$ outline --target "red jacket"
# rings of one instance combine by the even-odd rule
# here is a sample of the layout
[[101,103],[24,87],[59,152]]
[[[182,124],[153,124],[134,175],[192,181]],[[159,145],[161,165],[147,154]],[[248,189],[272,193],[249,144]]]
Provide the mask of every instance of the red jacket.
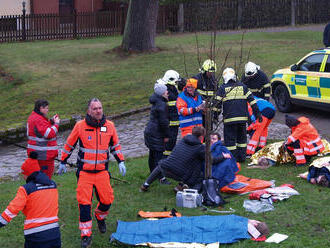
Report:
[[310,123],[309,119],[305,117],[301,117],[297,119],[301,122],[298,125],[291,128],[291,134],[288,138],[286,143],[289,145],[289,144],[298,140],[300,141],[300,144],[304,151],[305,156],[306,155],[315,155],[320,152],[324,151],[324,146],[318,133],[314,126]]
[[124,161],[124,157],[122,153],[114,123],[108,120],[102,119],[100,124],[94,126],[93,122],[87,114],[85,121],[84,119],[76,123],[64,146],[62,153],[61,160],[65,162],[69,157],[78,140],[79,142],[78,162],[77,160],[78,169],[86,171],[95,172],[104,170],[108,170],[109,154],[109,149],[118,162]]
[[36,151],[38,154],[38,160],[50,160],[55,158],[58,154],[58,150],[56,137],[58,130],[59,126],[57,124],[53,125],[51,123],[47,118],[42,115],[32,111],[32,112],[27,121],[27,125],[28,147],[27,152],[29,156],[31,151]]
[[37,233],[59,227],[58,220],[58,191],[55,182],[50,180],[43,172],[36,172],[30,175],[34,175],[33,179],[29,181],[30,176],[28,179],[27,184],[20,186],[15,197],[9,204],[0,217],[0,225],[7,225],[21,210],[26,217],[24,223],[24,235],[28,235]]

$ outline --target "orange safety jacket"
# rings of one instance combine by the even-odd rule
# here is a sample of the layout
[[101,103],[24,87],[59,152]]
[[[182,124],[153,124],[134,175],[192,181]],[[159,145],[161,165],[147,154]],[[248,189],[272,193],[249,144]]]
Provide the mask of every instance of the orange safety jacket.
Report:
[[299,140],[301,146],[303,150],[304,155],[315,155],[321,152],[325,149],[320,137],[317,131],[314,126],[310,123],[309,119],[305,117],[301,117],[297,119],[301,122],[298,125],[291,128],[291,134],[288,138],[286,142],[287,145],[289,145],[297,140]]
[[58,130],[59,126],[56,124],[53,125],[49,120],[40,113],[40,114],[34,111],[33,110],[27,121],[27,135],[28,141],[27,150],[28,156],[32,150],[38,152],[38,160],[47,160],[54,159],[58,154],[58,150],[56,137]]
[[[77,160],[78,169],[89,172],[98,172],[104,170],[108,170],[109,154],[109,147],[112,154],[118,162],[124,161],[124,157],[121,151],[121,148],[115,127],[113,122],[103,119],[104,124],[102,125],[93,127],[93,126],[87,124],[88,120],[86,119],[80,121],[76,123],[71,133],[67,139],[66,143],[62,152],[61,161],[65,162],[70,156],[77,142],[79,142],[79,150]],[[87,114],[86,118],[90,118]]]
[[29,235],[59,227],[58,220],[58,193],[56,183],[48,178],[43,172],[34,172],[36,179],[31,181],[27,181],[27,184],[20,186],[15,197],[9,204],[0,217],[0,225],[7,225],[21,210],[26,217],[24,223],[24,235]]

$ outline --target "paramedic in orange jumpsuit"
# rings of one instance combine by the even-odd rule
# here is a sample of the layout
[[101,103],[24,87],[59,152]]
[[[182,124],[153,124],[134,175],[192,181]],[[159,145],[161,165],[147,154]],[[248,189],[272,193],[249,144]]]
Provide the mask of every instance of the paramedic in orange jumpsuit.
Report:
[[297,119],[294,117],[286,114],[286,125],[291,128],[291,135],[287,139],[284,145],[287,149],[293,153],[296,159],[296,166],[302,166],[306,164],[306,156],[312,156],[316,155],[321,152],[325,149],[317,130],[315,128],[310,122],[307,117],[301,117]]
[[61,248],[61,240],[58,219],[58,193],[56,183],[48,178],[47,175],[40,171],[40,170],[37,158],[38,154],[34,151],[32,151],[29,158],[22,164],[21,168],[26,184],[22,186],[20,186],[14,199],[9,204],[0,217],[0,228],[6,226],[21,210],[25,216],[24,225],[25,248]]
[[79,142],[79,150],[77,160],[77,164],[78,168],[77,173],[78,180],[77,191],[77,200],[79,204],[80,214],[79,227],[81,231],[81,247],[87,247],[91,244],[92,226],[92,219],[91,212],[93,189],[94,187],[97,199],[99,202],[94,212],[94,215],[97,221],[99,230],[102,234],[106,232],[106,228],[105,219],[108,214],[108,211],[114,199],[113,191],[110,182],[110,175],[108,171],[109,155],[109,150],[118,162],[119,170],[122,176],[126,174],[126,169],[124,161],[124,157],[122,153],[114,123],[106,119],[103,113],[102,103],[96,98],[89,100],[87,114],[84,120],[77,122],[67,140],[62,153],[60,168],[65,166],[66,161],[70,156],[77,143]]

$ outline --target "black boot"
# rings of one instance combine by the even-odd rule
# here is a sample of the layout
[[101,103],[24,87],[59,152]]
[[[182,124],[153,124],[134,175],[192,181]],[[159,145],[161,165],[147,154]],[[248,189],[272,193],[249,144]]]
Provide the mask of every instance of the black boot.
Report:
[[81,248],[86,248],[90,247],[92,239],[92,237],[90,236],[83,236],[81,239]]
[[106,225],[105,220],[98,220],[95,215],[96,221],[97,219],[98,228],[101,233],[105,233],[106,231]]

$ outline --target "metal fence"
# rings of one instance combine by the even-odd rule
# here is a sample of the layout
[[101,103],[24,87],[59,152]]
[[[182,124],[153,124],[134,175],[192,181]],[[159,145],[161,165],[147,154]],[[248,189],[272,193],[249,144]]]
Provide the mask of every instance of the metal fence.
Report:
[[[253,28],[301,24],[324,23],[330,21],[330,0],[220,0],[216,1],[206,0],[191,0],[185,3],[159,7],[157,28],[157,32],[172,31],[170,32],[183,31],[191,32],[202,31],[247,28]],[[126,8],[113,11],[104,11],[89,13],[78,13],[74,11],[70,15],[48,14],[30,14],[26,15],[24,9],[22,15],[0,16],[0,42],[40,40],[51,39],[64,39],[114,35],[123,33],[127,12]]]

